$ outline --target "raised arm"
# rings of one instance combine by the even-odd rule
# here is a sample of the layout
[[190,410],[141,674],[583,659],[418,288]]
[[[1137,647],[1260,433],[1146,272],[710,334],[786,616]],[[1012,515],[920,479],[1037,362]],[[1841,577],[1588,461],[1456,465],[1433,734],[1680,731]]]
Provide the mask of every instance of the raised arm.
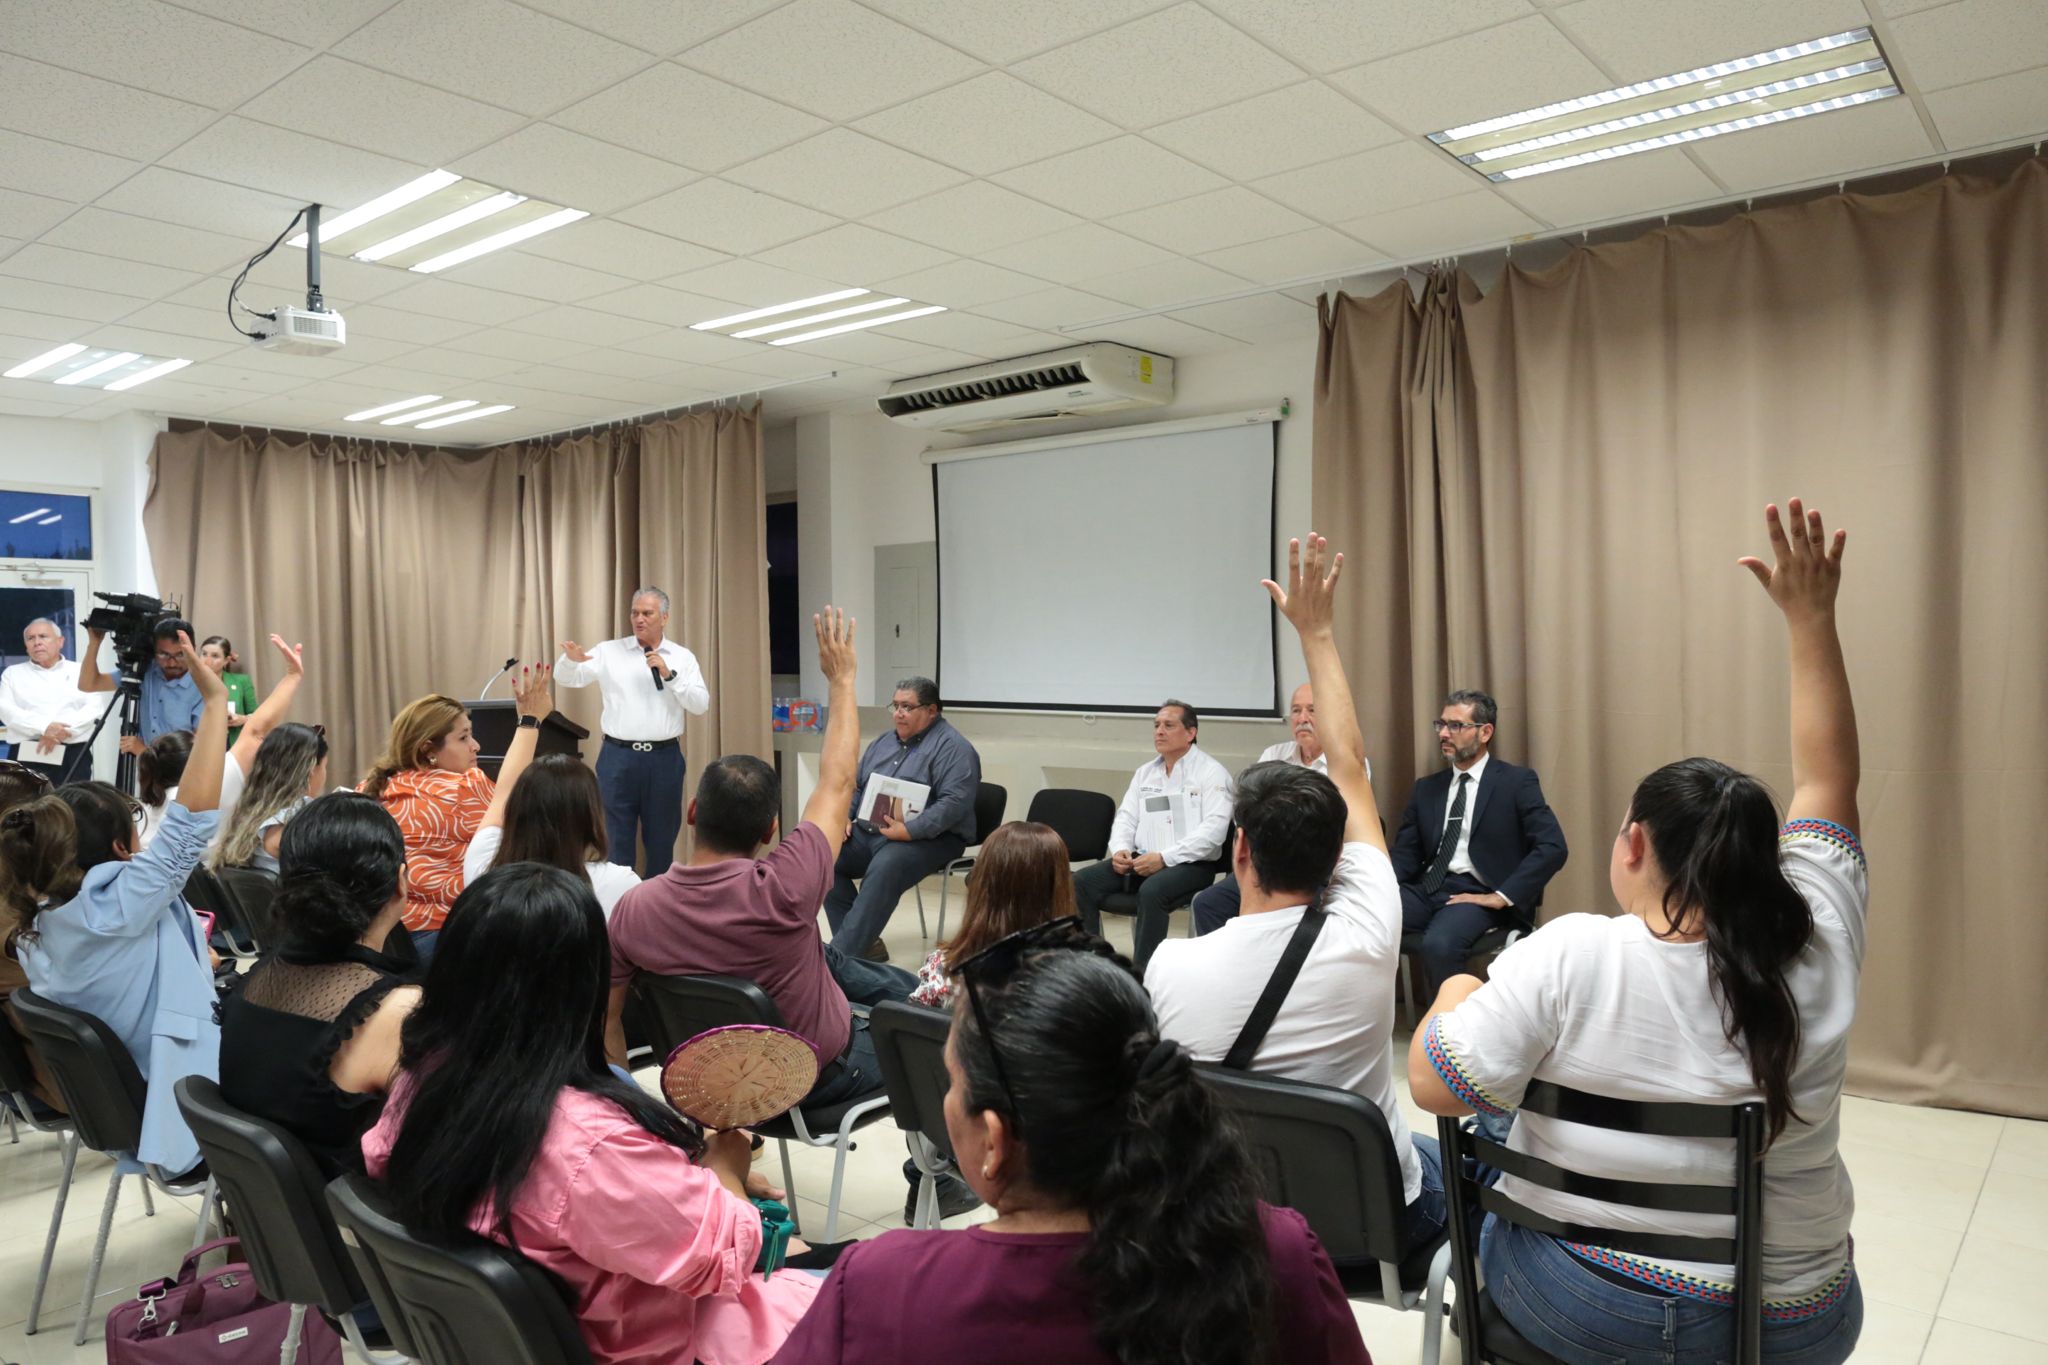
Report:
[[[492,800],[479,826],[479,830],[502,826],[513,788],[536,754],[539,735],[538,725],[529,726],[522,723],[516,730],[501,764]],[[543,722],[553,709],[550,684],[551,670],[547,664],[523,666],[512,684],[516,710],[522,722],[529,718]]]
[[859,718],[855,690],[857,667],[854,620],[829,605],[814,620],[820,665],[829,685],[829,716],[821,753],[819,781],[803,811],[802,820],[817,826],[826,838],[835,858],[844,841],[848,824],[842,815],[850,803],[859,765]]
[[1820,819],[1859,833],[1860,752],[1853,703],[1834,615],[1847,532],[1837,529],[1830,542],[1819,514],[1794,497],[1783,520],[1776,504],[1767,506],[1765,515],[1775,563],[1767,568],[1758,557],[1741,558],[1784,615],[1789,635],[1792,792],[1786,819]]
[[220,678],[202,664],[188,634],[180,630],[177,643],[202,698],[203,707],[179,789],[178,802],[193,812],[216,810],[219,805],[224,764],[227,711],[226,687]]
[[1316,723],[1327,757],[1328,774],[1348,803],[1345,842],[1363,842],[1385,851],[1386,846],[1377,811],[1355,706],[1334,640],[1334,593],[1343,563],[1343,554],[1329,555],[1326,540],[1311,531],[1306,542],[1290,540],[1288,587],[1284,590],[1271,579],[1262,584],[1298,633],[1316,704]]
[[233,750],[237,763],[245,774],[252,770],[256,753],[266,736],[287,718],[297,691],[303,681],[303,644],[288,645],[281,636],[273,633],[268,639],[283,659],[285,672],[266,699],[242,725]]
[[87,693],[114,691],[115,681],[101,672],[99,658],[105,632],[93,627],[88,632],[87,646],[80,660],[80,673],[77,685],[79,691]]

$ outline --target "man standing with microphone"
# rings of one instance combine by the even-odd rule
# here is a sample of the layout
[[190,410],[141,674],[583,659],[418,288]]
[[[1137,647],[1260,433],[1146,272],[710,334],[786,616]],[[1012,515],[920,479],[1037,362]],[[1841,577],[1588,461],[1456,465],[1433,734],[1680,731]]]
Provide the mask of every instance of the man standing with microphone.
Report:
[[664,637],[671,604],[665,591],[643,586],[630,599],[631,636],[602,642],[586,652],[574,640],[564,641],[553,673],[558,686],[581,687],[597,681],[601,689],[603,743],[596,770],[605,810],[609,862],[633,867],[636,838],[645,848],[642,877],[658,876],[670,866],[681,827],[685,764],[680,742],[686,713],[700,716],[708,710],[710,696],[697,660],[690,650]]

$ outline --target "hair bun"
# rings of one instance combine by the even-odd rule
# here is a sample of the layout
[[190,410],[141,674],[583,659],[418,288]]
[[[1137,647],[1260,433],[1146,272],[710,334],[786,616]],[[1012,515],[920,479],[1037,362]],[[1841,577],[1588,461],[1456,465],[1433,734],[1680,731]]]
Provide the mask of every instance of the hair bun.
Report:
[[1136,1079],[1140,1084],[1150,1081],[1178,1081],[1192,1070],[1192,1057],[1185,1047],[1173,1040],[1161,1038],[1154,1043],[1146,1053],[1138,1068]]

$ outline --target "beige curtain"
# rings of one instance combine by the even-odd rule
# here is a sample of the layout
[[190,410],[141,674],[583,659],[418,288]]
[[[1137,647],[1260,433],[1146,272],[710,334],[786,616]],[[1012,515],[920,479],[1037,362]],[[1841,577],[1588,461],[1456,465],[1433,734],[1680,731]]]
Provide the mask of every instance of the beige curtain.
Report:
[[2038,979],[2048,960],[2048,917],[2037,912],[2023,855],[2048,819],[2048,714],[2038,682],[2048,670],[2048,385],[2048,166],[2034,160],[2000,183],[1950,178],[1887,197],[1835,196],[1577,252],[1550,270],[1512,270],[1484,299],[1464,278],[1433,278],[1420,305],[1407,289],[1326,303],[1314,441],[1318,515],[1367,570],[1350,600],[1345,644],[1361,677],[1383,686],[1389,807],[1433,760],[1419,728],[1443,688],[1484,685],[1502,700],[1501,751],[1538,768],[1573,850],[1549,891],[1544,914],[1613,910],[1604,875],[1613,831],[1643,773],[1687,753],[1714,754],[1788,789],[1783,627],[1735,557],[1760,550],[1762,503],[1801,493],[1851,533],[1841,612],[1863,743],[1862,819],[1873,872],[1872,935],[1851,1059],[1851,1086],[1886,1098],[2048,1116],[2048,1017]]

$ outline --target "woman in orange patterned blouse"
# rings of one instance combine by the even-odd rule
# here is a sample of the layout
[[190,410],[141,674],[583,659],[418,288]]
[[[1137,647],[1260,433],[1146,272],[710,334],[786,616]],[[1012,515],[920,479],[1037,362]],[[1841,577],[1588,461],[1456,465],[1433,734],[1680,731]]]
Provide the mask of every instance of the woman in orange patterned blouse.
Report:
[[393,721],[387,748],[358,788],[380,801],[398,822],[406,844],[404,921],[422,963],[429,958],[448,909],[464,887],[463,856],[492,802],[496,785],[477,765],[479,749],[465,705],[442,695],[428,695],[408,705]]

